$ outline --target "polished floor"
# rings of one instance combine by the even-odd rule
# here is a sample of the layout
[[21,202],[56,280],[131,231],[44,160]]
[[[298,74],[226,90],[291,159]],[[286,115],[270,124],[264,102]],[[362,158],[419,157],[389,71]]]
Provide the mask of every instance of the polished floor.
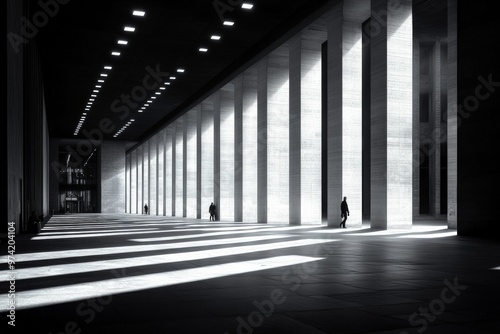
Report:
[[[457,236],[456,231],[447,229],[444,221],[417,220],[411,230],[385,231],[371,230],[367,224],[362,229],[344,229],[315,225],[292,226],[275,224],[262,225],[137,215],[75,214],[54,216],[37,235],[18,235],[15,240],[15,272],[2,267],[1,315],[9,330],[7,313],[9,277],[14,278],[16,307],[15,318],[16,329],[31,328],[33,333],[181,333],[232,334],[236,333],[309,334],[340,333],[475,333],[500,333],[500,244],[494,241]],[[2,262],[7,263],[6,251],[2,253]],[[3,241],[0,245],[7,250],[7,244]]]

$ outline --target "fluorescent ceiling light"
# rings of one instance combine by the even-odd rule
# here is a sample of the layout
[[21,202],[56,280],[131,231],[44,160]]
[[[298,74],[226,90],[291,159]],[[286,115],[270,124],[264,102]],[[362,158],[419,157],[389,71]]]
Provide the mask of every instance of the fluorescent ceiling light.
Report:
[[115,51],[111,53],[113,56],[120,56],[120,54],[122,53],[118,52]]
[[134,32],[135,30],[135,28],[134,27],[126,26],[124,27],[124,31],[130,32]]
[[232,21],[224,21],[223,24],[227,26],[233,26],[234,24],[234,22]]
[[104,69],[109,70],[113,69],[112,68],[111,66],[104,66]]
[[220,40],[221,38],[221,36],[217,35],[212,35],[211,38],[213,40]]
[[209,50],[206,48],[199,48],[199,51],[202,52],[206,52]]
[[163,87],[158,88],[161,90],[165,90],[167,88]]
[[156,92],[155,94],[157,95],[161,95],[161,92]]
[[175,77],[171,77],[168,79],[174,80],[177,78]]
[[118,40],[117,43],[123,45],[127,45],[128,43],[128,41],[124,40]]
[[185,72],[185,70],[181,68],[176,70],[178,71],[177,72],[181,73]]
[[145,12],[143,11],[138,10],[134,10],[133,13],[134,16],[141,16],[141,17],[145,15]]
[[243,3],[242,6],[243,9],[251,9],[253,8],[253,4],[245,3]]
[[170,82],[165,82],[164,84],[166,85],[170,85]]
[[98,80],[98,82],[103,83],[104,83],[104,80],[100,79],[102,80]]
[[105,77],[107,77],[107,74],[101,73],[100,76]]
[[92,94],[91,97],[95,97],[94,98],[98,96],[94,94]]

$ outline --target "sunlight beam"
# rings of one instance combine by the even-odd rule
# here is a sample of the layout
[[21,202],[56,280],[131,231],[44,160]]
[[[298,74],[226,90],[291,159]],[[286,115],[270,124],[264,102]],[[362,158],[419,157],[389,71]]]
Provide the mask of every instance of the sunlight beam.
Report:
[[[136,276],[119,278],[41,289],[16,292],[16,310],[26,309],[77,301],[92,298],[133,292],[164,287],[229,276],[289,266],[321,260],[324,258],[290,255],[288,256],[280,256],[240,262],[235,262],[209,266]],[[0,312],[6,312],[8,303],[2,302]],[[8,299],[8,294],[1,294],[0,300],[4,301]]]

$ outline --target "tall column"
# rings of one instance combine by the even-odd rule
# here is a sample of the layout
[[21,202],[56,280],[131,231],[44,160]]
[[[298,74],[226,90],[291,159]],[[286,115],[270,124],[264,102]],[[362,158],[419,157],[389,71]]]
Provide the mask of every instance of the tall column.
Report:
[[[147,203],[149,207],[151,206],[150,201],[150,196],[149,177],[150,171],[149,148],[149,140],[142,145],[142,153],[143,175],[143,200],[141,204],[143,208],[146,203]],[[148,213],[152,212],[148,210]]]
[[124,142],[118,141],[103,141],[100,147],[101,171],[100,185],[101,193],[101,201],[100,205],[102,213],[123,213],[125,205],[125,170],[125,146]]
[[335,227],[339,226],[341,219],[340,203],[346,196],[350,214],[347,225],[351,227],[362,227],[362,41],[362,22],[369,17],[370,5],[368,1],[343,1],[334,7],[327,24],[328,36],[328,176],[328,226]]
[[209,217],[208,209],[211,202],[215,202],[214,195],[215,194],[214,187],[214,153],[214,108],[213,97],[209,97],[201,103],[201,114],[202,122],[201,129],[202,133],[201,150],[201,187],[202,197],[201,201],[202,217],[208,219]]
[[448,205],[447,214],[448,228],[457,229],[457,127],[457,100],[458,100],[457,85],[457,0],[448,0],[448,45],[447,94],[448,98],[447,117],[447,140],[448,150],[447,154],[448,158],[447,165],[447,185],[448,189],[447,194],[448,198],[447,201]]
[[138,153],[137,155],[138,163],[138,194],[137,198],[138,202],[137,205],[138,209],[137,213],[138,213],[142,214],[144,209],[144,181],[143,176],[144,172],[143,155],[143,146],[141,146],[137,149]]
[[243,211],[243,221],[248,222],[257,222],[257,205],[258,201],[257,190],[258,151],[258,136],[257,113],[257,68],[254,66],[245,71],[242,76],[242,121],[243,125],[242,130],[242,148],[243,152],[242,157],[242,171],[243,177],[242,181]]
[[132,214],[136,214],[137,212],[137,150],[135,150],[130,153],[131,161],[131,178],[130,185],[131,183],[130,190],[130,213]]
[[164,216],[166,215],[165,210],[165,189],[164,185],[165,169],[165,128],[157,134],[157,166],[158,164],[157,173],[157,185],[158,207],[158,215]]
[[239,222],[243,221],[243,74],[241,74],[233,80],[234,88],[234,221]]
[[267,96],[267,124],[268,128],[267,135],[267,180],[268,212],[267,214],[268,222],[279,223],[289,223],[289,113],[289,47],[288,43],[284,43],[269,54],[268,59],[267,87],[268,91]]
[[201,210],[202,204],[202,189],[201,185],[202,179],[202,122],[202,106],[201,104],[196,107],[196,159],[196,218],[201,220],[202,216]]
[[289,204],[290,224],[296,224],[321,223],[322,218],[321,177],[322,168],[321,133],[321,110],[322,106],[321,93],[321,69],[322,43],[327,39],[326,27],[321,25],[322,21],[319,21],[308,27],[290,40],[290,93],[289,148],[290,152],[289,163],[290,172],[289,179]]
[[234,151],[235,146],[234,139],[234,132],[235,128],[234,119],[234,83],[229,83],[220,89],[220,201],[218,207],[218,211],[221,220],[225,220],[234,221],[234,200],[235,196],[234,187],[235,156]]
[[432,89],[432,108],[431,113],[432,143],[430,158],[431,163],[430,167],[431,205],[431,209],[430,211],[434,218],[438,218],[441,210],[440,208],[441,180],[440,173],[441,175],[441,43],[437,40],[433,46],[431,59],[432,77],[432,81],[431,85]]
[[174,167],[175,169],[174,160],[175,162],[174,156],[175,152],[173,142],[173,125],[171,124],[165,128],[165,138],[164,173],[164,193],[165,198],[164,202],[165,208],[165,216],[174,216],[174,196],[175,178]]
[[220,211],[221,189],[220,190],[221,182],[221,118],[221,95],[220,90],[213,94],[214,136],[214,154],[213,156],[214,160],[213,164],[214,168],[214,178],[213,176],[214,190],[213,201],[217,208],[215,218],[218,221],[220,218]]
[[389,0],[372,0],[371,5],[373,25],[371,43],[372,69],[371,98],[372,104],[371,115],[372,143],[371,150],[372,154],[371,163],[371,227],[380,229],[411,228],[412,224],[412,74],[413,51],[412,0],[401,0],[395,4]]
[[420,215],[420,161],[421,157],[420,152],[420,42],[415,38],[413,48],[413,121],[413,186],[413,216],[416,217]]
[[198,106],[188,112],[184,116],[185,142],[184,146],[185,148],[185,159],[184,163],[185,169],[185,205],[186,217],[191,218],[197,218],[197,173],[198,175],[197,166],[197,126],[196,122],[197,116],[197,110],[200,107]]
[[302,56],[302,34],[300,33],[290,39],[290,54],[289,63],[290,77],[289,87],[290,91],[289,126],[289,217],[290,225],[301,225],[302,207],[301,198],[302,200],[301,191],[301,128],[301,80],[302,68],[301,64]]
[[175,134],[175,176],[176,180],[175,185],[175,212],[177,217],[185,217],[185,186],[184,179],[185,181],[184,148],[184,119],[181,115],[175,122],[176,131]]
[[149,165],[149,175],[148,179],[149,183],[149,210],[151,215],[157,215],[157,154],[157,147],[156,136],[152,136],[148,141],[149,147],[149,157],[148,161]]
[[172,153],[171,158],[172,156],[171,165],[171,177],[172,175],[171,182],[172,187],[171,200],[171,212],[173,217],[179,214],[176,209],[177,195],[177,141],[178,143],[177,136],[177,126],[176,122],[171,124],[171,147]]
[[268,65],[268,56],[266,56],[258,62],[257,67],[257,141],[258,152],[257,159],[257,223],[268,223],[268,199],[267,194],[268,182],[267,178],[268,174],[267,167],[267,155],[268,125],[267,115],[268,107],[268,75],[267,71]]

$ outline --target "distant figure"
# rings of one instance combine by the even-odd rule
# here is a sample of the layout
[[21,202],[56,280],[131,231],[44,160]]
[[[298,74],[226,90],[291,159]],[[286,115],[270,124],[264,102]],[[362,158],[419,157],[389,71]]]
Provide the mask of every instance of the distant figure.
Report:
[[342,222],[340,223],[340,227],[346,228],[345,224],[348,216],[350,215],[349,212],[348,205],[346,201],[346,197],[344,197],[342,202],[341,203],[341,218],[343,218]]
[[215,221],[216,206],[215,206],[213,202],[212,202],[210,206],[209,205],[210,221]]
[[144,211],[147,216],[148,213],[148,206],[146,203],[144,206]]

